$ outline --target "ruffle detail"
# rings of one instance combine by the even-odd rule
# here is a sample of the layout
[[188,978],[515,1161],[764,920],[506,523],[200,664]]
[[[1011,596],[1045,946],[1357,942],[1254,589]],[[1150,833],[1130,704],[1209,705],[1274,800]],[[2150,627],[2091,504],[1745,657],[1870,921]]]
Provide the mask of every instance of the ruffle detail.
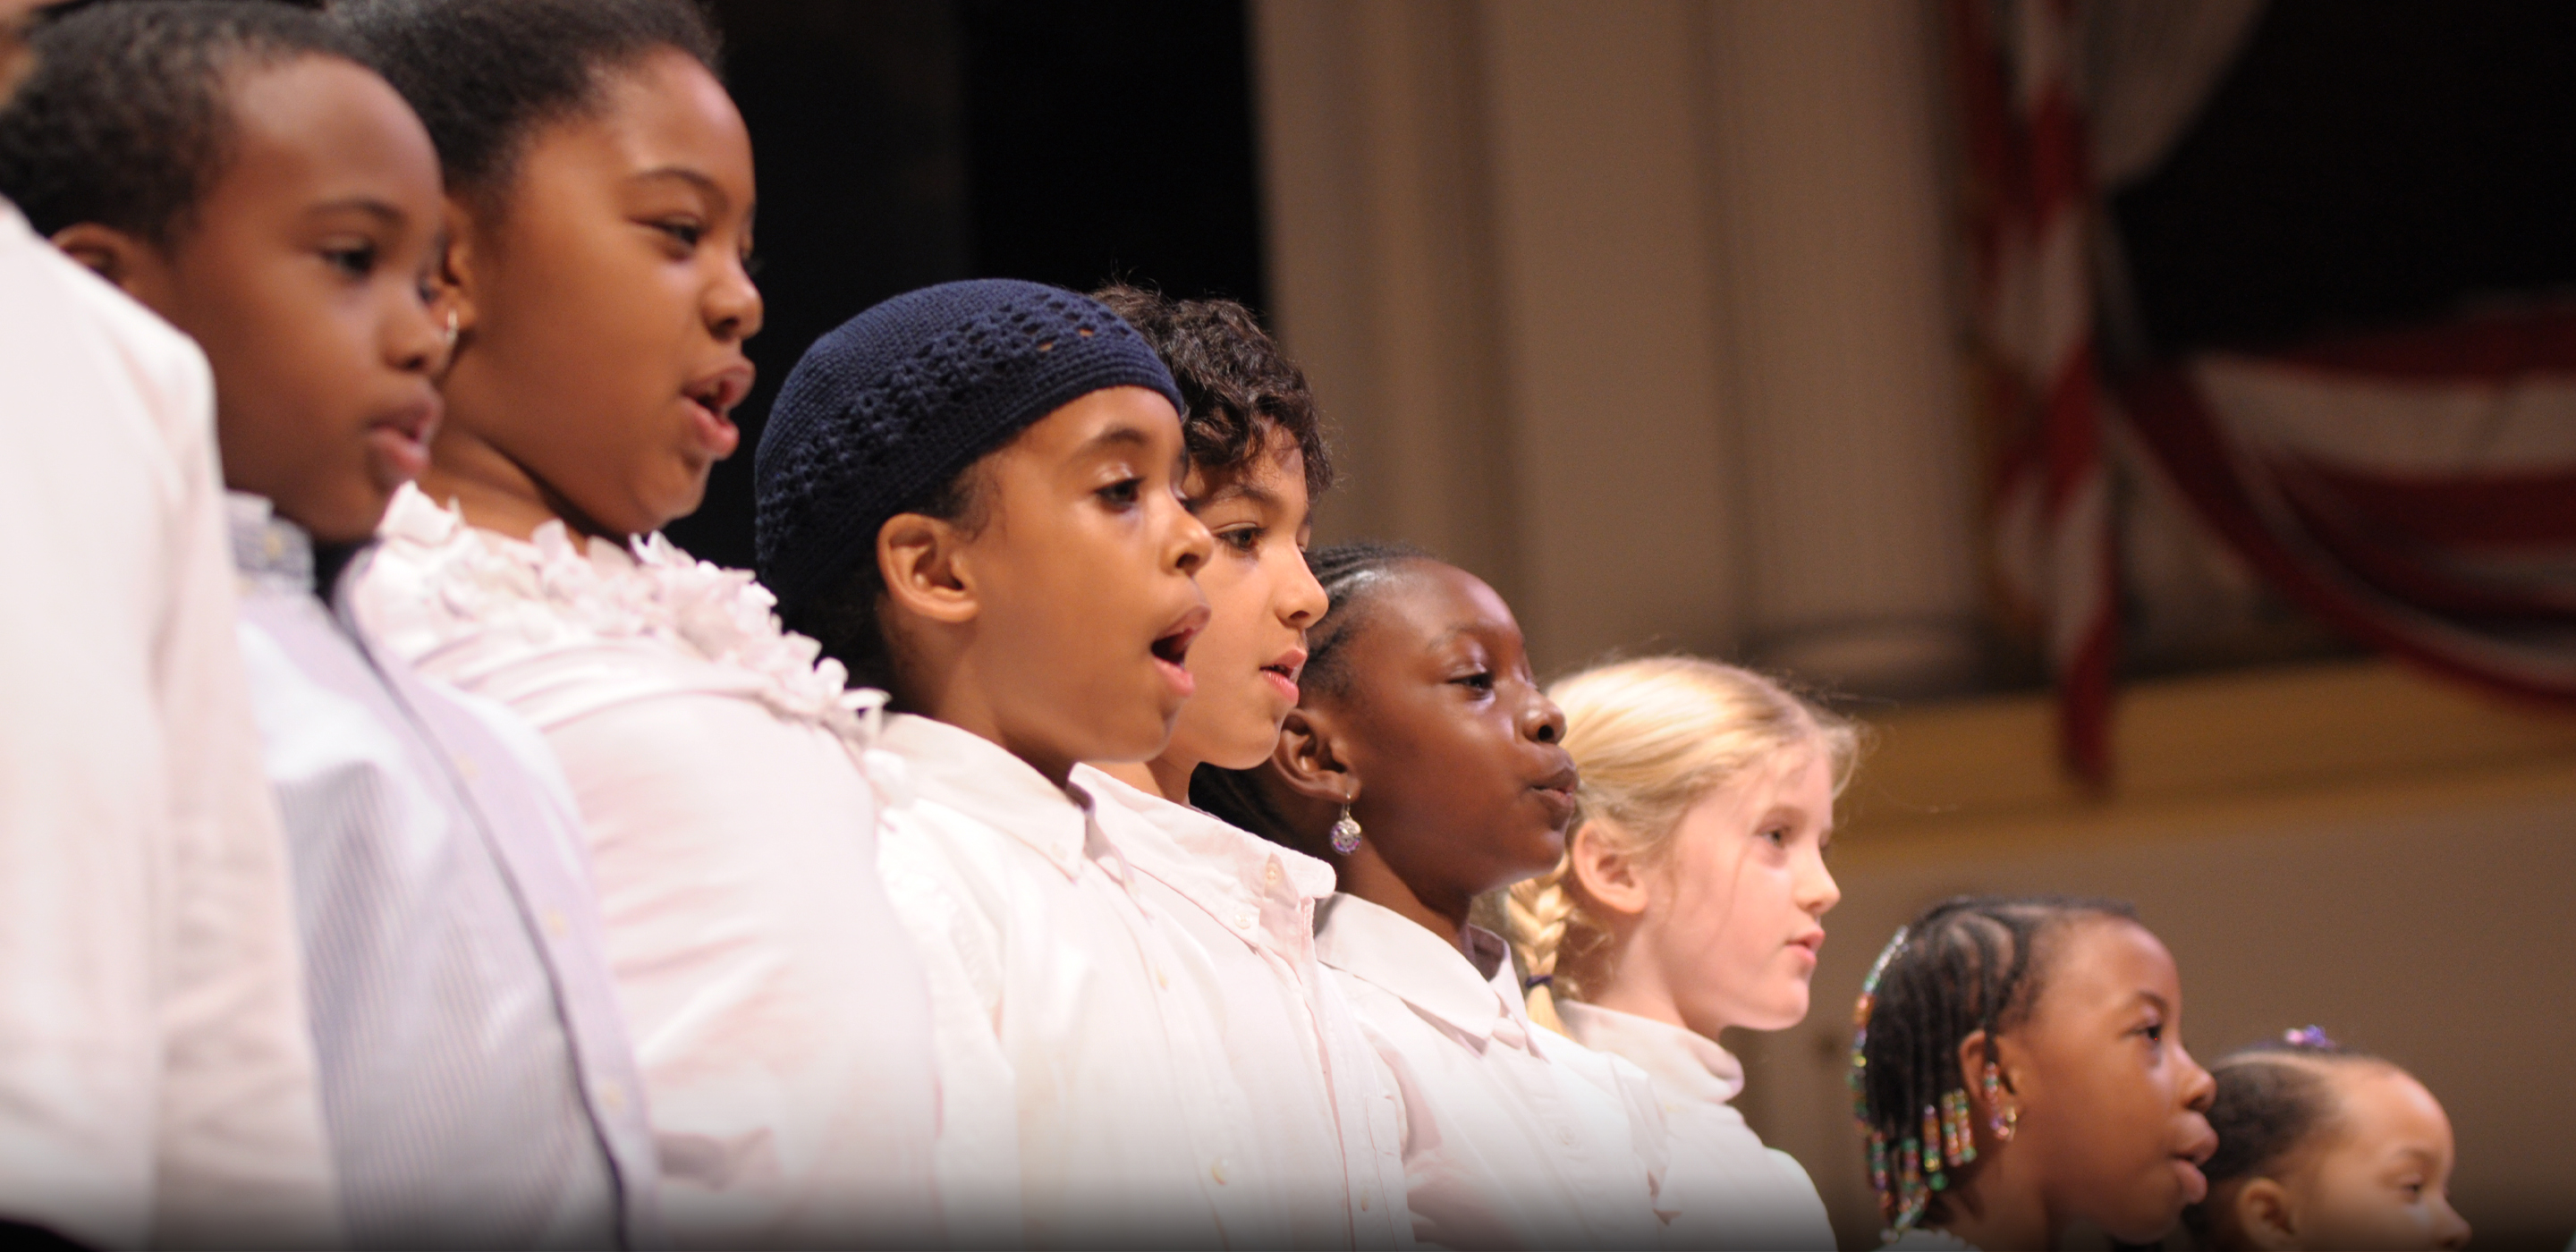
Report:
[[786,630],[775,612],[776,598],[748,571],[728,569],[690,556],[657,531],[622,547],[597,537],[578,543],[561,521],[547,521],[525,542],[472,527],[454,506],[440,507],[408,485],[389,512],[380,540],[412,565],[427,603],[414,607],[442,620],[439,634],[496,633],[539,649],[627,639],[667,646],[748,679],[747,692],[777,714],[820,724],[862,750],[875,743],[886,694],[871,688],[850,688],[842,664],[822,656],[815,640]]

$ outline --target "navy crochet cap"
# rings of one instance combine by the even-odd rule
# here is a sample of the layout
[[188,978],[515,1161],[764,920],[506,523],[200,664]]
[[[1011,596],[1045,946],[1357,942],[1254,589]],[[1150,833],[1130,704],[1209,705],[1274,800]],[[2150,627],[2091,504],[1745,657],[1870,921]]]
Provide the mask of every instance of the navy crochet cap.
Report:
[[860,561],[873,561],[876,537],[887,518],[920,504],[979,458],[1055,410],[1091,392],[1126,384],[1150,388],[1186,408],[1169,370],[1141,336],[1107,307],[1079,293],[1021,280],[981,279],[940,284],[887,299],[818,339],[792,369],[771,409],[755,458],[757,567],[784,613],[843,582]]

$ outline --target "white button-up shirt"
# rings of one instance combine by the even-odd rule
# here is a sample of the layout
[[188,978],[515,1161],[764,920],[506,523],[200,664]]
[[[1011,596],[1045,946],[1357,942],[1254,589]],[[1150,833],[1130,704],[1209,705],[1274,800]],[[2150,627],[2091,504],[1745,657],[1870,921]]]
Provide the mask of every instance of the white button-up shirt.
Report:
[[1679,1249],[1833,1249],[1835,1242],[1821,1198],[1803,1168],[1787,1154],[1765,1147],[1730,1102],[1744,1087],[1741,1062],[1715,1042],[1677,1025],[1569,1000],[1556,1005],[1569,1032],[1577,1042],[1633,1063],[1648,1074],[1671,1136],[1659,1203],[1671,1216],[1666,1245]]
[[664,1215],[675,1242],[697,1246],[937,1242],[940,1233],[931,1159],[938,1105],[925,984],[876,871],[876,791],[867,771],[866,703],[807,639],[783,632],[751,575],[691,560],[656,535],[628,547],[574,539],[550,523],[528,543],[479,529],[409,488],[397,496],[356,596],[369,632],[427,672],[507,705],[545,735],[572,786],[586,831],[611,962],[644,1075],[662,1170]]
[[1427,928],[1385,908],[1345,893],[1325,904],[1318,936],[1319,958],[1340,976],[1388,1078],[1401,1100],[1410,1203],[1421,1243],[1456,1248],[1639,1248],[1659,1245],[1664,1225],[1653,1196],[1666,1134],[1642,1073],[1532,1024],[1517,991],[1503,940],[1481,929],[1469,930],[1473,961]]
[[1096,799],[1095,815],[1112,845],[1143,875],[1139,884],[1145,899],[1171,913],[1200,943],[1218,980],[1204,994],[1221,1010],[1226,1062],[1232,1066],[1262,1128],[1263,1171],[1283,1187],[1287,1242],[1295,1247],[1409,1247],[1413,1243],[1393,1093],[1381,1083],[1371,1048],[1343,994],[1315,959],[1314,911],[1334,891],[1335,875],[1325,863],[1251,834],[1191,807],[1147,793],[1089,766],[1077,766],[1072,780]]
[[16,210],[0,200],[0,424],[10,447],[0,473],[0,789],[0,1214],[91,1243],[335,1244],[340,1239],[304,1008],[287,855],[263,773],[235,634],[234,599],[213,439],[211,381],[202,354],[180,334],[36,237]]
[[652,1137],[635,1090],[639,1082],[606,960],[571,800],[541,739],[502,709],[424,679],[368,644],[340,603],[321,598],[308,536],[255,495],[230,497],[233,555],[241,577],[241,639],[268,769],[293,857],[325,1114],[349,1234],[358,1247],[653,1247],[661,1244]]
[[941,1179],[960,1241],[1039,1246],[1271,1247],[1289,1243],[1297,1230],[1287,1211],[1299,1194],[1266,1145],[1269,1132],[1229,1061],[1223,1009],[1210,992],[1223,978],[1207,950],[1102,831],[1088,794],[1060,789],[1004,749],[959,728],[915,716],[889,718],[883,743],[909,766],[911,800],[887,808],[881,856],[890,890],[929,963],[946,1098]]

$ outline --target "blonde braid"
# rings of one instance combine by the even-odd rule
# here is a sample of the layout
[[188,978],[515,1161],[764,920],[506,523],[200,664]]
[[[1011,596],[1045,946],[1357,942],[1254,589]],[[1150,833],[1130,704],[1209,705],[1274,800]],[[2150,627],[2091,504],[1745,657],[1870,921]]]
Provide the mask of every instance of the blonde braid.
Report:
[[1563,1034],[1568,1032],[1554,1006],[1554,984],[1565,939],[1578,907],[1574,895],[1566,886],[1570,866],[1564,860],[1542,877],[1512,885],[1505,897],[1510,939],[1531,979],[1525,993],[1530,1017],[1538,1024]]

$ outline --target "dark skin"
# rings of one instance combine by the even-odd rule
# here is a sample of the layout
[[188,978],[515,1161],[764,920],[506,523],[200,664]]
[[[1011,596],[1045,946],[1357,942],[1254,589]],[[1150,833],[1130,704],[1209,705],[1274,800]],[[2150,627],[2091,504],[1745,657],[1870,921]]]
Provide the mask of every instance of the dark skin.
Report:
[[[1545,872],[1558,861],[1572,814],[1576,769],[1562,745],[1564,717],[1532,676],[1520,630],[1507,605],[1484,582],[1453,566],[1421,559],[1393,566],[1353,609],[1359,615],[1340,644],[1340,680],[1330,692],[1309,685],[1287,720],[1263,785],[1305,846],[1332,861],[1344,891],[1411,918],[1465,953],[1469,912],[1476,897]],[[1329,831],[1345,802],[1365,830],[1360,846],[1346,857],[1329,851]]]
[[956,726],[1005,748],[1061,788],[1078,760],[1142,762],[1163,751],[1194,682],[1187,666],[1190,643],[1210,617],[1193,577],[1211,556],[1214,540],[1179,497],[1184,451],[1179,416],[1168,399],[1151,389],[1123,385],[1089,393],[1058,409],[970,467],[976,505],[957,522],[915,513],[898,514],[880,527],[876,558],[887,589],[879,616],[895,658],[895,706]]
[[[1977,1078],[1986,1064],[1987,1033],[1974,1031],[1959,1045],[1959,1062],[1969,1081],[1979,1163],[1966,1185],[1953,1191],[1947,1231],[1981,1249],[2055,1249],[2074,1221],[2088,1221],[2122,1243],[2153,1244],[2173,1228],[2185,1206],[2202,1198],[2207,1185],[2198,1167],[2216,1150],[2217,1138],[2205,1116],[2216,1084],[2182,1044],[2182,996],[2174,961],[2154,934],[2126,919],[2097,918],[2074,922],[2049,941],[2046,977],[2028,1020],[1993,1036],[2001,1087],[1990,1105]],[[1995,1140],[1988,1123],[1999,1106],[2016,1111],[2015,1133],[2009,1142]]]
[[452,239],[439,280],[460,316],[461,337],[444,385],[450,415],[421,486],[435,500],[457,499],[475,526],[524,538],[547,521],[560,520],[579,533],[615,538],[650,532],[698,508],[712,465],[733,453],[740,437],[727,414],[749,391],[754,372],[742,344],[760,328],[764,305],[747,271],[755,190],[750,140],[730,97],[702,65],[674,48],[604,71],[593,108],[541,126],[529,136],[506,187],[463,189],[449,198]]
[[232,114],[229,158],[190,214],[162,244],[93,222],[58,230],[53,242],[194,338],[206,353],[216,382],[218,439],[227,486],[267,497],[278,512],[327,544],[361,543],[374,532],[394,491],[421,473],[441,406],[432,378],[445,359],[442,327],[425,300],[424,280],[435,255],[443,203],[435,154],[423,126],[388,84],[361,66],[332,57],[307,56],[227,73],[225,97]]

